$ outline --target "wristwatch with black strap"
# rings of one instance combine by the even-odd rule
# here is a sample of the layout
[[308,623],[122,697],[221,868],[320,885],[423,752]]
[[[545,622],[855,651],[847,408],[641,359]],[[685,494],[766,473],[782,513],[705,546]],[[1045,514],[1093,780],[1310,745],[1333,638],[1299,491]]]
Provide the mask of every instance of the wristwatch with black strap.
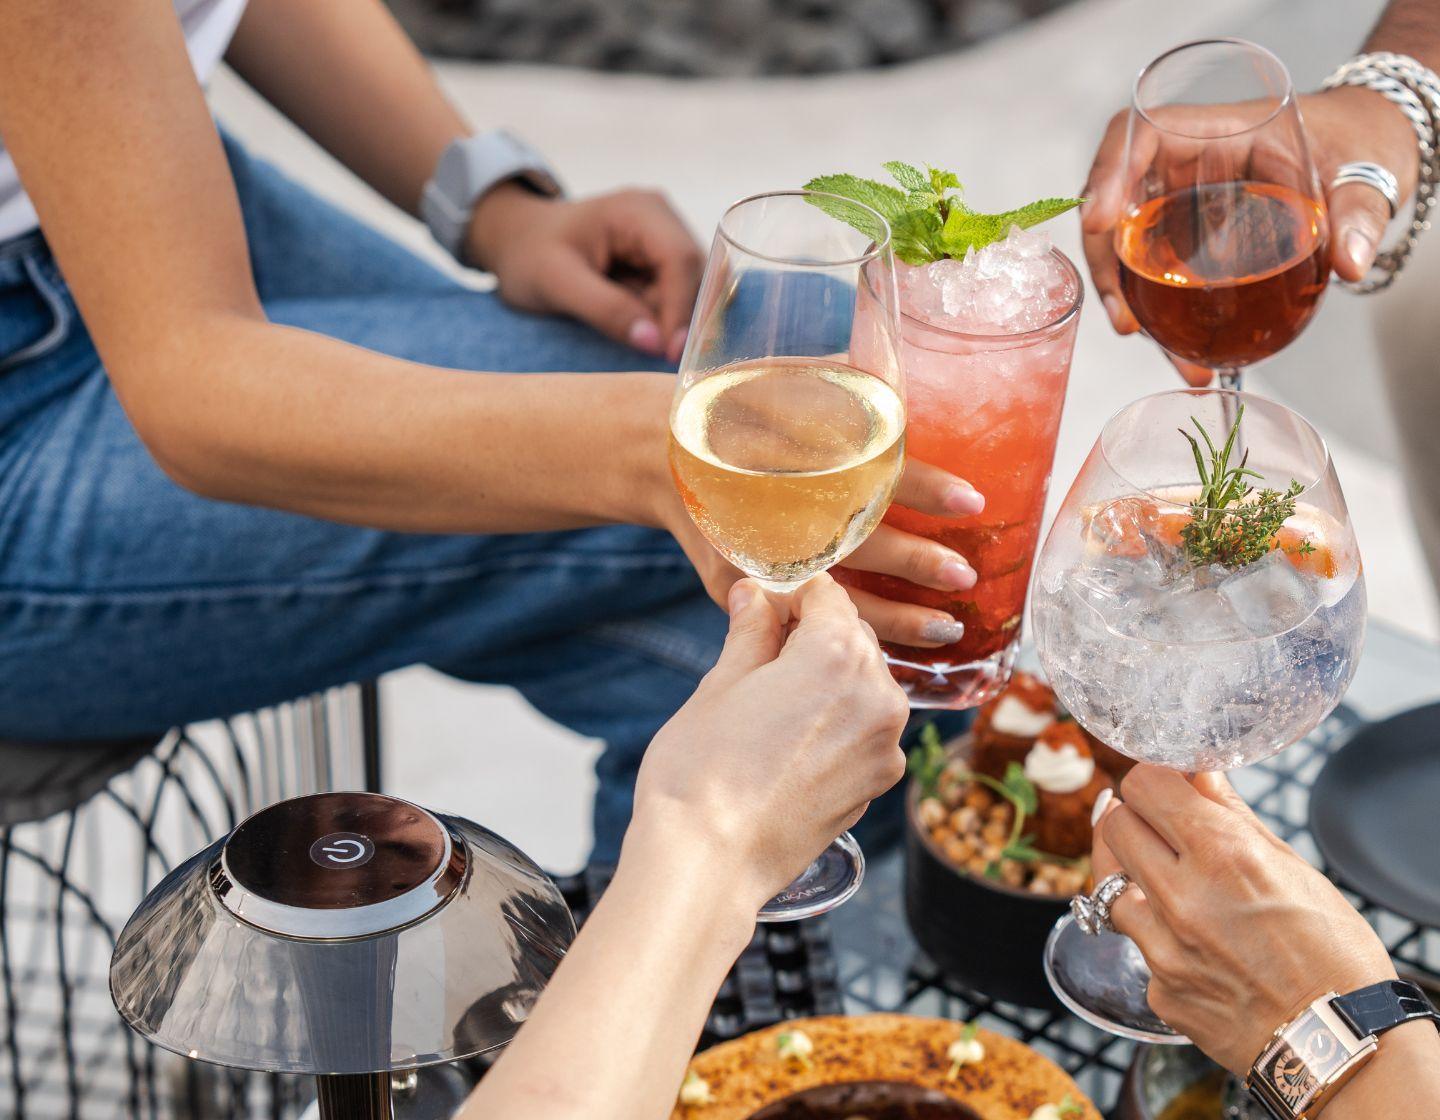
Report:
[[1403,980],[1387,980],[1342,996],[1332,992],[1314,1001],[1304,1012],[1278,1030],[1257,1059],[1245,1081],[1246,1088],[1275,1120],[1312,1120],[1351,1078],[1376,1054],[1379,1035],[1413,1020],[1430,1020],[1440,1029],[1440,1016],[1419,985]]

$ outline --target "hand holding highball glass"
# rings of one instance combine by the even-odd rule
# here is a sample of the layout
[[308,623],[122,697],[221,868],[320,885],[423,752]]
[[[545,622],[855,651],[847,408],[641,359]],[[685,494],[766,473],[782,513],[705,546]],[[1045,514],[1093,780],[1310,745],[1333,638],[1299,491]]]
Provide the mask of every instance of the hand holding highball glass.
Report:
[[[670,462],[677,489],[696,526],[723,556],[766,589],[783,612],[787,593],[848,556],[876,527],[890,502],[904,466],[905,413],[899,362],[896,284],[888,225],[879,214],[857,202],[809,191],[792,191],[746,198],[726,211],[717,229],[681,364],[670,420]],[[760,920],[790,920],[826,911],[853,895],[863,873],[863,858],[852,837],[844,833],[790,888],[761,911]]]

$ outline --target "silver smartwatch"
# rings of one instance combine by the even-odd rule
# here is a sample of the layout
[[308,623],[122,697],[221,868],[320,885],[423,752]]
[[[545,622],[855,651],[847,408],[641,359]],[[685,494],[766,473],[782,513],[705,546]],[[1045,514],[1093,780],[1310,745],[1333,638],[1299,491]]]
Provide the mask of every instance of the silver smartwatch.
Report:
[[493,130],[456,140],[446,148],[432,177],[422,192],[420,213],[434,238],[458,260],[476,205],[489,190],[504,181],[515,180],[541,195],[555,197],[562,194],[558,181],[540,154],[504,130]]

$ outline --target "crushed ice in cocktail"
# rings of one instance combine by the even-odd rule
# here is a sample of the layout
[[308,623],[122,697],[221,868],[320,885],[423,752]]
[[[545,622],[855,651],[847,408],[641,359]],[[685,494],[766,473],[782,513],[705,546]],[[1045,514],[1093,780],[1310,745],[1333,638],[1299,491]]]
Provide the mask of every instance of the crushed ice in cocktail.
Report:
[[978,249],[972,248],[962,260],[943,259],[922,267],[900,269],[902,301],[908,313],[954,332],[991,335],[1022,333],[1047,326],[1073,304],[1076,294],[1073,277],[1052,254],[1052,238],[1042,229],[1025,230],[1013,225],[1007,238]]

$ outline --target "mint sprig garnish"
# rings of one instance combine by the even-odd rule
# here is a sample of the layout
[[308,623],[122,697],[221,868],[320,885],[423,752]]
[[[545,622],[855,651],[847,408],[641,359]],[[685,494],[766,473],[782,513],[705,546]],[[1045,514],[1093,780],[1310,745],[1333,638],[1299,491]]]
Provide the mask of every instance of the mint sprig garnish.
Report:
[[[890,224],[895,255],[909,265],[922,265],[945,258],[961,259],[970,251],[1004,239],[1013,225],[1025,230],[1066,212],[1081,203],[1082,199],[1046,198],[1015,209],[989,214],[974,210],[964,203],[962,185],[954,172],[927,167],[924,171],[899,160],[883,164],[899,186],[843,173],[818,176],[806,183],[804,189],[836,195],[866,205],[880,213]],[[823,211],[877,240],[881,232],[864,213],[827,199],[810,200]]]

